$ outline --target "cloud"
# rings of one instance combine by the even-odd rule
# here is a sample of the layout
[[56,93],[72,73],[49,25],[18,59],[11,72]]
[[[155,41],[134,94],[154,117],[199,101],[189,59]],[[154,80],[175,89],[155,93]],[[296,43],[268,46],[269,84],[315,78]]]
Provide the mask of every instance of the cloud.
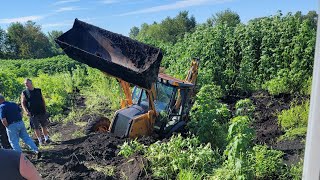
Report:
[[54,6],[59,5],[66,4],[67,3],[78,2],[81,0],[60,0],[62,1],[58,1],[52,4],[52,5],[56,5]]
[[211,4],[225,3],[226,2],[233,1],[231,0],[180,0],[173,3],[162,5],[152,7],[129,12],[117,15],[120,16],[124,16],[137,14],[141,14],[158,12],[172,10],[179,9],[196,6],[205,5],[210,3]]
[[59,27],[72,26],[73,22],[69,21],[71,22],[54,23],[42,24],[43,29],[44,28],[57,27]]
[[82,10],[87,8],[82,8],[75,6],[72,6],[68,7],[62,7],[54,11],[56,12],[60,12],[73,11]]
[[40,20],[44,18],[45,17],[44,15],[40,16],[33,15],[31,16],[26,16],[14,18],[8,18],[0,19],[0,24],[8,24],[12,23],[17,22],[23,23],[29,21],[29,20],[32,21]]
[[117,3],[120,1],[118,0],[103,0],[99,1],[100,3],[107,4],[112,4]]

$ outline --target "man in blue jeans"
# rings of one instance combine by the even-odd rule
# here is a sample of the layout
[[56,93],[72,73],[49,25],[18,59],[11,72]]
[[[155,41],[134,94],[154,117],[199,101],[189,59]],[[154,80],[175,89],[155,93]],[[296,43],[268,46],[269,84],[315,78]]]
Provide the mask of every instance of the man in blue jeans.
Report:
[[22,120],[22,113],[20,108],[16,103],[12,102],[5,101],[5,100],[4,96],[0,94],[0,118],[2,122],[2,123],[6,128],[7,133],[9,141],[12,147],[15,151],[22,152],[21,148],[19,144],[19,138],[21,138],[40,159],[41,154],[38,149],[38,148],[28,134],[23,121]]

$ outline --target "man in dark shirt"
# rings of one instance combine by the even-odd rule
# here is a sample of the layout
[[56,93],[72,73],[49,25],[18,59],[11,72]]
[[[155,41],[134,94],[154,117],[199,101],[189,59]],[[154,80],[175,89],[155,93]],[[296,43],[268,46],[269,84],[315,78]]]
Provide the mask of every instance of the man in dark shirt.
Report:
[[12,150],[10,150],[0,149],[0,175],[1,175],[0,179],[11,180],[41,180],[40,174],[38,172],[34,166],[22,153]]
[[44,136],[46,144],[52,142],[49,138],[49,134],[47,128],[47,126],[49,123],[47,115],[46,110],[45,102],[41,92],[41,89],[37,88],[34,88],[31,80],[26,78],[25,82],[26,90],[23,91],[21,95],[21,103],[22,107],[25,112],[30,118],[30,124],[32,129],[34,129],[40,145],[43,145],[43,143],[40,130],[40,124],[41,126],[42,132]]
[[2,122],[2,123],[6,128],[7,133],[9,141],[13,149],[19,152],[22,152],[21,148],[19,144],[19,138],[20,138],[29,146],[32,151],[40,157],[41,155],[38,149],[38,148],[28,134],[23,121],[22,120],[22,115],[20,107],[15,103],[13,102],[9,102],[5,101],[5,97],[0,94],[0,118]]

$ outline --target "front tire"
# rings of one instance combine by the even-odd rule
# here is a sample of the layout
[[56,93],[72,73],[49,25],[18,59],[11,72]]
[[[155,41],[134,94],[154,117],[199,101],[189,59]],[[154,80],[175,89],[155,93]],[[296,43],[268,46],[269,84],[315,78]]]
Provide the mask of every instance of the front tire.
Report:
[[89,133],[97,132],[104,133],[109,131],[109,128],[111,123],[109,119],[105,117],[101,116],[89,121],[87,125],[85,133],[87,134],[85,135],[91,134]]

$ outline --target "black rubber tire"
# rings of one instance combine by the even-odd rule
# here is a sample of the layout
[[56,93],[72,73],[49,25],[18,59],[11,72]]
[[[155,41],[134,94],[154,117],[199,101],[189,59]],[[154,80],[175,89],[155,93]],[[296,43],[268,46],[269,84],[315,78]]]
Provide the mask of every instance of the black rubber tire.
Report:
[[85,130],[85,134],[87,135],[94,132],[99,132],[103,133],[104,132],[108,132],[108,131],[110,124],[111,124],[109,119],[105,117],[101,116],[99,117],[98,117],[92,120],[89,120],[89,121]]

